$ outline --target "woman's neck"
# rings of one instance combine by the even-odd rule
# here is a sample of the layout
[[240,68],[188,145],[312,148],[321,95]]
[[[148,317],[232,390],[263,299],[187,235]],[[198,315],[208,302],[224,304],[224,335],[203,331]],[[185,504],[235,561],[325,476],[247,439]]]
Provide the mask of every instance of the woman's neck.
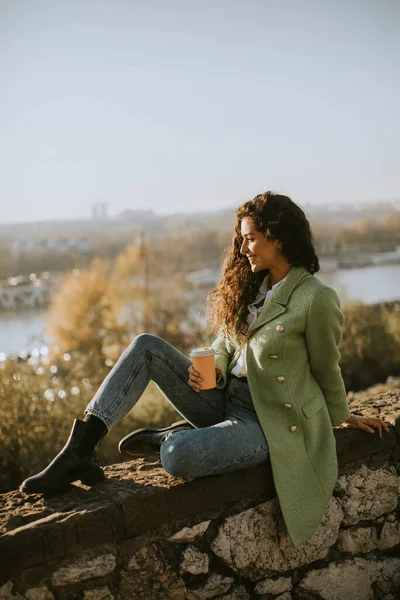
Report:
[[271,267],[269,270],[271,286],[275,285],[277,283],[286,277],[293,266],[285,260],[285,263]]

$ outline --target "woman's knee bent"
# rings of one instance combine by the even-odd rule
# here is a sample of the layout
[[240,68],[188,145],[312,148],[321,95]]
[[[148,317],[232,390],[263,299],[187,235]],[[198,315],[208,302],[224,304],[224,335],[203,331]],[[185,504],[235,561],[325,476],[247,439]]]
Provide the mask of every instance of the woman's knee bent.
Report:
[[151,348],[157,345],[165,343],[163,339],[153,334],[146,333],[142,333],[137,335],[131,343],[129,347],[136,346],[140,346],[146,348]]
[[183,431],[176,433],[168,439],[162,442],[160,452],[162,465],[166,472],[174,476],[180,477],[187,481],[189,481],[195,478],[194,470],[192,444],[190,438],[190,431]]
[[128,347],[124,350],[123,356],[132,355],[130,354],[139,352],[141,354],[153,351],[165,345],[166,343],[163,339],[155,335],[146,333],[141,333],[135,337]]

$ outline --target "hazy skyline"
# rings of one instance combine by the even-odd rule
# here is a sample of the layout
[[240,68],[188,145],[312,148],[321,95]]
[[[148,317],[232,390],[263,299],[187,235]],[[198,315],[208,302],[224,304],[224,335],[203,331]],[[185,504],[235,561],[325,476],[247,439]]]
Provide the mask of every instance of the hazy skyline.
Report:
[[269,188],[286,193],[302,205],[399,199],[398,134],[400,119],[400,4],[394,0],[302,1],[206,0],[202,2],[147,0],[34,0],[0,0],[0,223],[89,218],[93,203],[106,201],[111,217],[125,209],[152,209],[157,213],[215,210],[232,207]]

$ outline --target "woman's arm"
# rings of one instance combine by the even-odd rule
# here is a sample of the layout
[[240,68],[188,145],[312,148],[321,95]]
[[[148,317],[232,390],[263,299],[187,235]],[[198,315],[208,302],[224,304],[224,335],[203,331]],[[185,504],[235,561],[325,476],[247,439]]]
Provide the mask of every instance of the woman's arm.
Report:
[[345,388],[339,365],[340,354],[338,347],[341,340],[341,326],[345,320],[340,308],[339,300],[335,291],[328,287],[323,287],[315,294],[309,309],[306,331],[306,342],[309,354],[309,359],[312,373],[322,389],[327,405],[333,426],[342,426],[361,429],[369,433],[375,433],[373,427],[377,429],[381,439],[383,430],[389,432],[388,428],[382,419],[355,415],[351,414],[348,406]]
[[215,359],[217,371],[217,388],[222,388],[226,385],[228,374],[228,368],[233,356],[235,349],[232,343],[227,338],[225,333],[221,330],[215,341],[211,344],[215,352]]
[[318,383],[323,393],[333,426],[341,424],[350,417],[350,411],[348,405],[346,392],[339,364],[340,354],[338,348],[341,338],[341,326],[345,320],[340,308],[339,300],[335,291],[327,286],[322,286],[313,297],[308,312],[305,335],[309,358],[311,372]]

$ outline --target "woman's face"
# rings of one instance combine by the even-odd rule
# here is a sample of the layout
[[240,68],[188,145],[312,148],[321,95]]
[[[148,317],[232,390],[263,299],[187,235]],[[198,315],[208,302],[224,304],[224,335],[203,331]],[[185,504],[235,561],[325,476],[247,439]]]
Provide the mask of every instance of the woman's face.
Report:
[[247,256],[252,271],[256,272],[274,267],[282,256],[279,242],[275,241],[272,242],[267,240],[264,234],[257,230],[253,222],[250,218],[243,218],[241,222],[241,234],[243,239],[240,250],[241,253]]

